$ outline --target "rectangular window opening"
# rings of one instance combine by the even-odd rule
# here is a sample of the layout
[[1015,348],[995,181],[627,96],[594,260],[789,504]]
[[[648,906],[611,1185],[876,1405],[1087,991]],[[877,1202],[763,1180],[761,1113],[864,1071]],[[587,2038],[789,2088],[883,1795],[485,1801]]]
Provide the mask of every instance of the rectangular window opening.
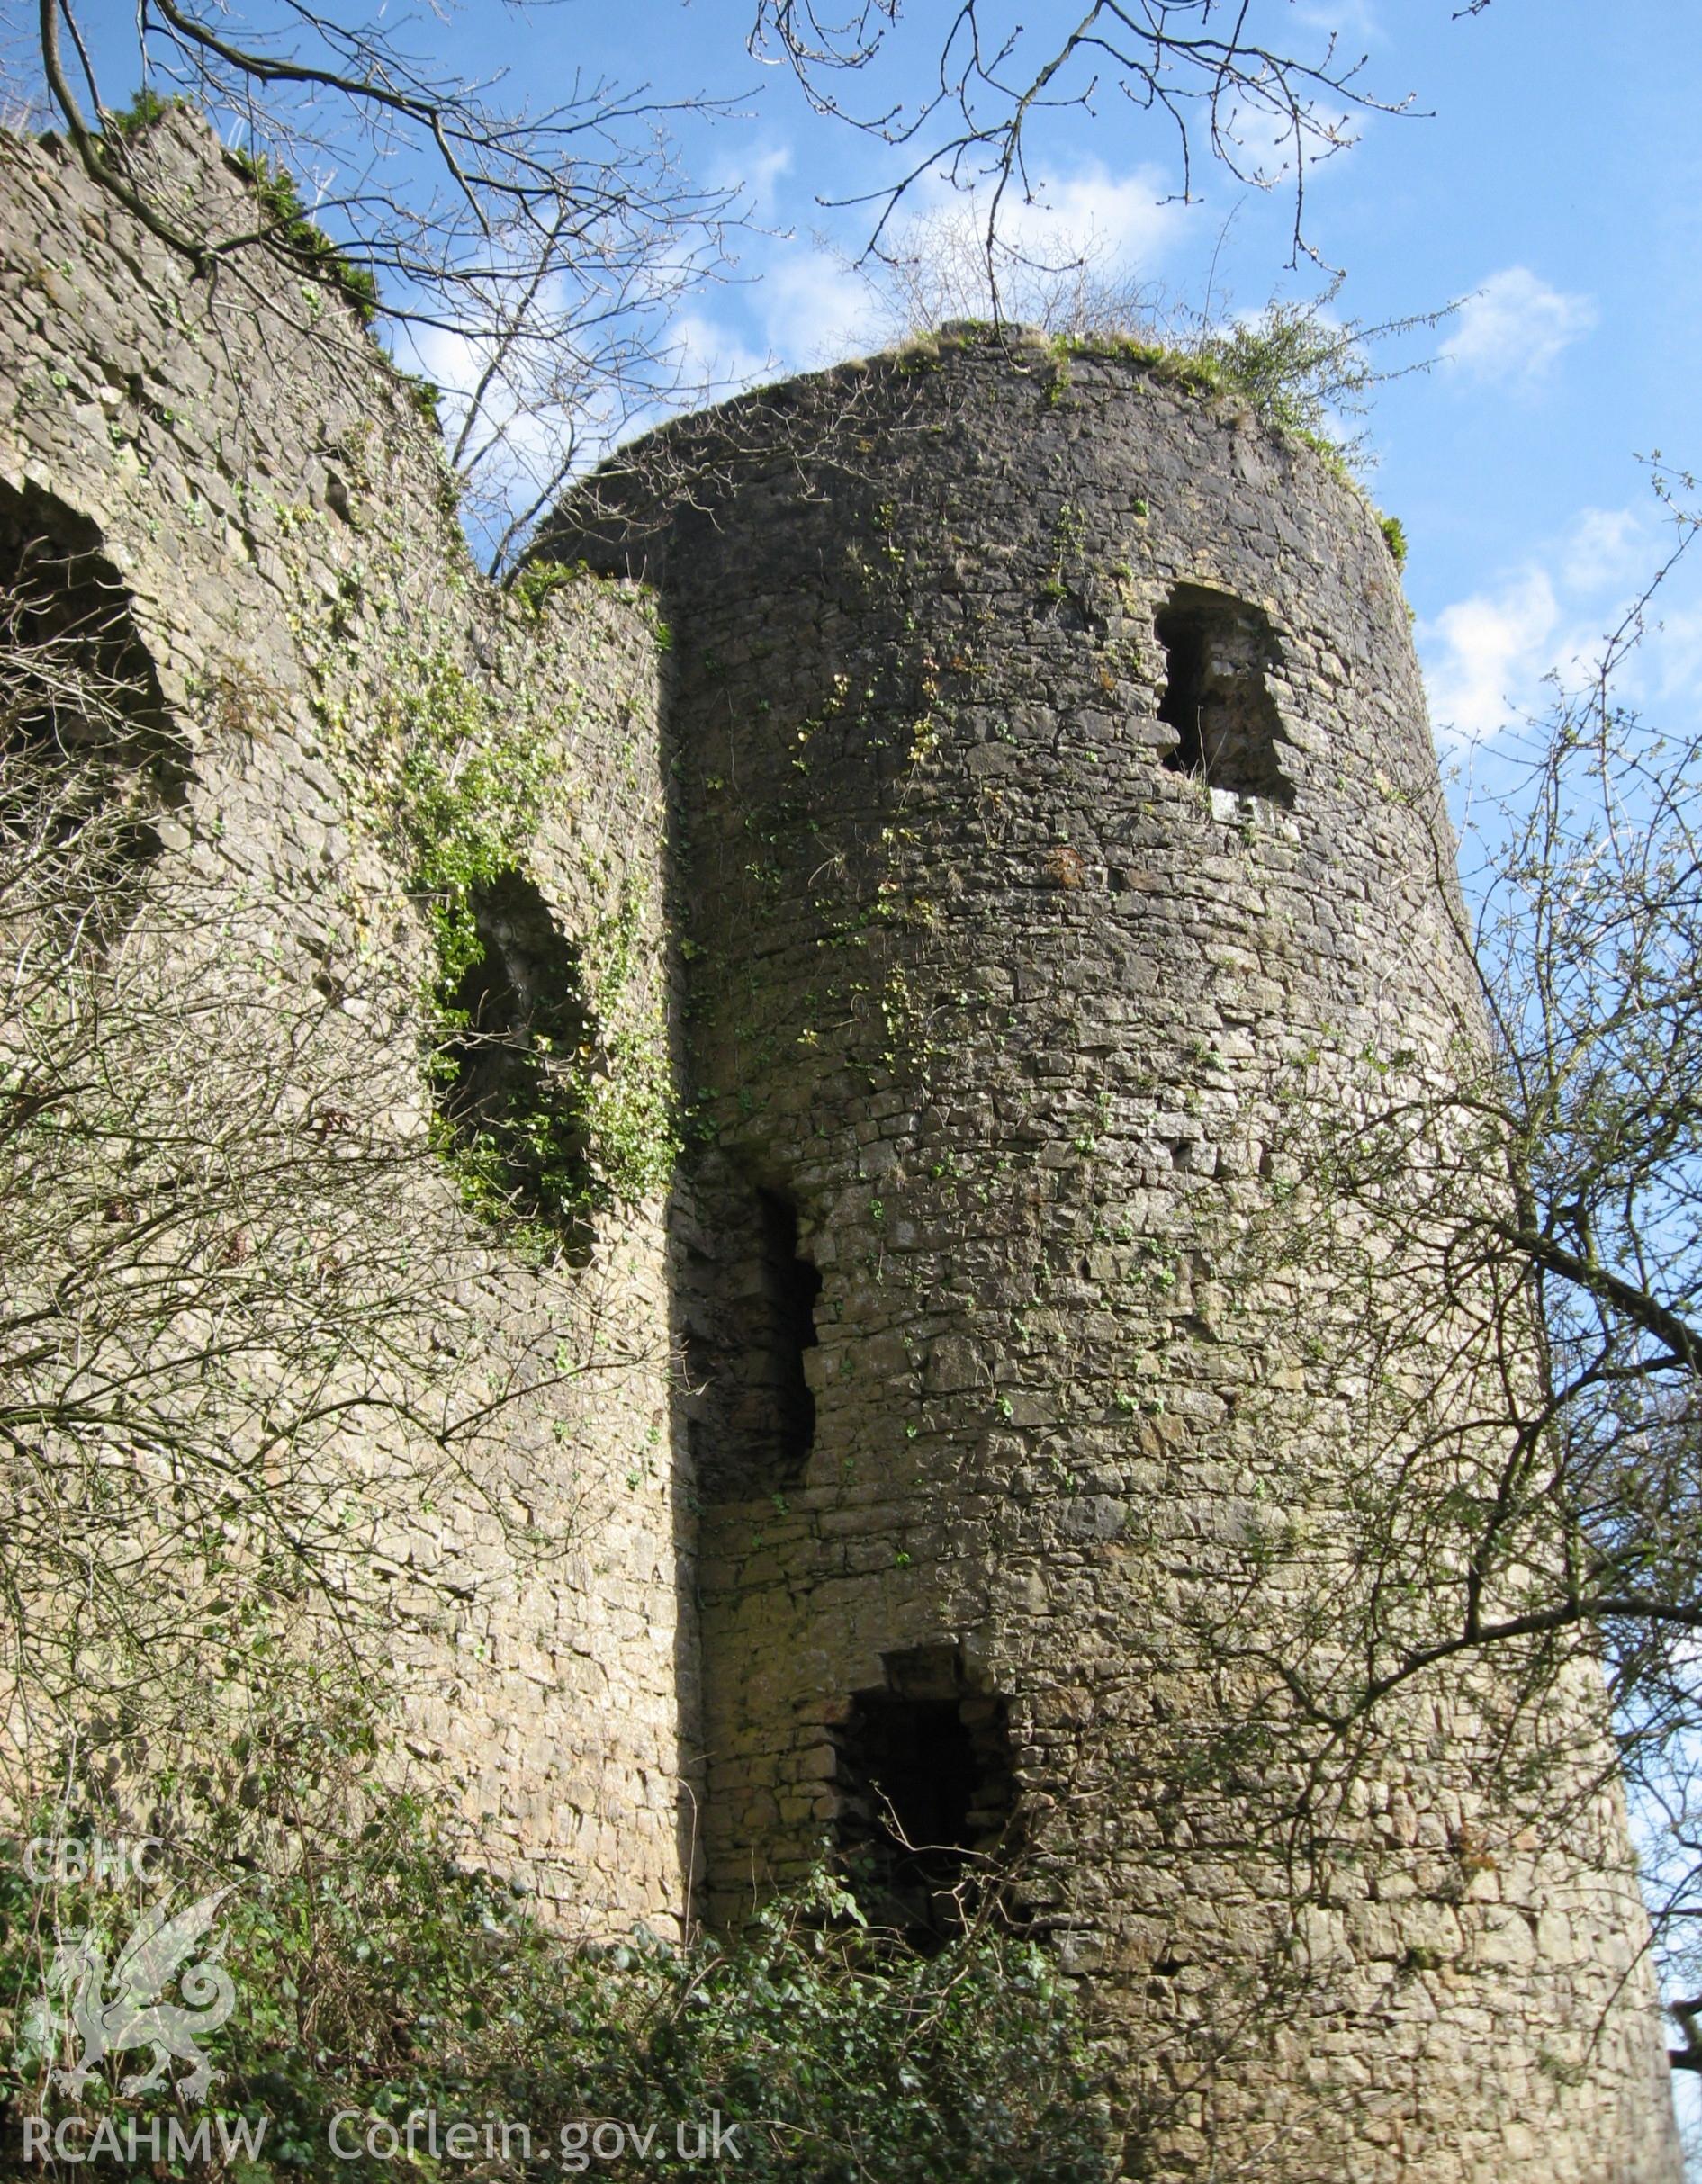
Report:
[[1204,587],[1178,585],[1156,619],[1156,632],[1167,657],[1167,679],[1157,717],[1176,731],[1176,747],[1163,760],[1167,768],[1237,795],[1259,796],[1286,806],[1294,803],[1294,786],[1283,768],[1282,754],[1290,745],[1265,678],[1277,655],[1274,634],[1264,610]]

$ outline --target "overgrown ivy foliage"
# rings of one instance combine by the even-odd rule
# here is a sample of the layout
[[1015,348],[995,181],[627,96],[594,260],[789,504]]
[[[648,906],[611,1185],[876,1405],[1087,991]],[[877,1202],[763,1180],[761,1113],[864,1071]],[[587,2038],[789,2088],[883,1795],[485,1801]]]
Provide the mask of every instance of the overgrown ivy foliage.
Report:
[[[258,211],[255,238],[292,258],[302,270],[339,293],[364,328],[372,325],[378,310],[377,283],[371,270],[350,260],[311,216],[294,176],[282,160],[233,149],[226,155],[253,190]],[[163,98],[144,84],[125,109],[107,114],[99,142],[99,157],[123,164],[125,152],[171,111],[186,108],[190,103],[181,98]]]
[[483,690],[446,652],[420,661],[414,678],[393,696],[395,734],[401,751],[393,815],[413,855],[412,885],[428,903],[442,978],[452,984],[483,955],[473,908],[475,892],[507,870],[541,823],[554,757],[544,738],[503,728]]
[[[642,896],[631,884],[611,890],[614,900],[575,944],[549,930],[549,911],[525,870],[556,775],[555,751],[522,702],[505,716],[456,661],[443,653],[423,661],[392,695],[392,741],[400,755],[389,816],[410,861],[410,884],[427,909],[435,953],[428,1029],[441,1095],[437,1144],[473,1210],[508,1227],[515,1243],[539,1257],[582,1245],[591,1217],[665,1188],[678,1148],[669,1056],[658,997],[642,997]],[[535,984],[518,962],[504,962],[497,931],[528,922],[542,928],[521,952],[535,966],[550,961],[554,985]]]
[[[77,2117],[66,2145],[87,2147],[105,2117],[121,2148],[131,2117],[147,2150],[149,2118],[162,2118],[158,2177],[378,2181],[473,2174],[491,2184],[570,2173],[700,2173],[697,2127],[724,2135],[716,2173],[819,2183],[1096,2184],[1115,2173],[1097,2068],[1068,1995],[1038,1946],[987,1928],[926,1958],[860,1923],[851,1895],[828,1874],[758,1912],[742,1938],[672,1946],[642,1935],[620,1946],[578,1946],[540,1927],[509,1889],[455,1865],[406,1797],[379,1801],[347,1852],[300,1844],[286,1869],[267,1874],[188,1862],[160,1865],[146,1888],[67,1881],[44,1888],[12,1859],[0,1871],[0,2074],[7,2150],[19,2146],[24,2117]],[[235,1881],[218,1914],[237,2009],[204,2046],[220,2076],[202,2108],[116,2089],[146,2053],[113,2055],[75,2099],[48,2081],[70,2048],[39,2011],[57,1942],[92,1934],[110,1964],[148,1903],[175,1877],[179,1903]],[[171,2158],[167,2119],[209,2124],[206,2158]],[[451,2159],[444,2144],[455,2121],[474,2126],[477,2158]],[[65,2175],[100,2173],[98,2162],[59,2165]],[[436,2117],[436,2158],[424,2117]]]

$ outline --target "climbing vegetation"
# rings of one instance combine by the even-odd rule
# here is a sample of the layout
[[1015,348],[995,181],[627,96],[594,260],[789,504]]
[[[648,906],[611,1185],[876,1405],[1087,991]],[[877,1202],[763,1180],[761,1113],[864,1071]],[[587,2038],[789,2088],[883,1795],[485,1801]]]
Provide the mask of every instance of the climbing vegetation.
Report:
[[678,1149],[665,1020],[642,973],[643,889],[629,880],[577,940],[561,932],[525,867],[560,771],[556,745],[544,733],[523,687],[506,711],[448,655],[435,654],[391,694],[385,741],[396,754],[389,814],[410,855],[411,885],[429,920],[435,961],[427,1001],[431,1066],[441,1093],[436,1142],[475,1210],[511,1227],[516,1241],[536,1257],[565,1241],[582,1250],[595,1213],[648,1196],[664,1187]]
[[[166,1894],[183,1905],[222,1889],[214,1942],[237,2000],[227,2021],[203,2036],[216,2079],[203,2109],[212,2159],[161,2165],[156,2174],[363,2183],[474,2173],[496,2184],[581,2171],[689,2173],[719,2134],[723,2167],[777,2184],[1097,2184],[1113,2174],[1099,2069],[1070,1996],[1040,1949],[986,1922],[928,1957],[863,1921],[851,1892],[824,1867],[792,1893],[757,1909],[739,1938],[671,1944],[643,1933],[617,1946],[579,1944],[542,1926],[511,1888],[458,1864],[413,1798],[377,1787],[360,1713],[284,1719],[222,1746],[199,1782],[180,1784],[140,1886],[128,1871],[86,1879],[117,1820],[96,1799],[37,1811],[30,1871],[14,1854],[0,1869],[0,2126],[15,2144],[26,2117],[74,2117],[78,2145],[105,2120],[118,2144],[182,2111],[163,2090],[123,2097],[116,2082],[140,2058],[116,2053],[73,2095],[50,2075],[75,2059],[76,2043],[42,2003],[61,1937],[86,1938],[110,1965],[147,1906]],[[455,2124],[472,2127],[475,2167],[443,2153]]]

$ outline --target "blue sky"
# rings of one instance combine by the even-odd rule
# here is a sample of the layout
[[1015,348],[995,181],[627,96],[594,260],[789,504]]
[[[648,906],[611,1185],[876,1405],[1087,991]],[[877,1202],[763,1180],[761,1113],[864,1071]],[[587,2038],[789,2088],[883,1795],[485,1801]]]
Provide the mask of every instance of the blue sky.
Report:
[[[1391,347],[1390,364],[1434,357],[1433,368],[1382,388],[1370,420],[1373,498],[1404,522],[1411,547],[1407,582],[1444,754],[1506,742],[1508,723],[1540,700],[1543,673],[1587,660],[1659,554],[1661,524],[1641,456],[1702,469],[1702,8],[1688,0],[1496,0],[1478,17],[1454,20],[1462,0],[1253,0],[1252,28],[1289,50],[1319,51],[1332,31],[1364,67],[1365,85],[1409,112],[1356,117],[1357,143],[1311,173],[1308,237],[1324,264],[1346,270],[1335,311],[1370,324],[1464,301],[1451,323]],[[697,363],[736,384],[882,345],[891,329],[850,263],[869,236],[869,208],[827,204],[895,177],[898,161],[874,140],[813,113],[788,74],[745,52],[753,0],[560,0],[529,8],[472,0],[440,14],[419,0],[378,0],[376,16],[453,72],[500,78],[497,99],[547,106],[588,72],[683,101],[700,92],[731,101],[725,118],[681,117],[683,165],[698,180],[744,185],[758,226],[739,238],[734,275],[680,312],[672,331]],[[1261,194],[1202,162],[1193,204],[1176,202],[1181,170],[1165,126],[1108,93],[1096,113],[1062,112],[1036,140],[1037,208],[1017,210],[1029,238],[1092,236],[1116,268],[1161,286],[1182,304],[1245,310],[1327,285],[1316,265],[1289,269],[1292,200],[1281,179]],[[1657,712],[1684,700],[1702,673],[1702,581],[1676,586],[1625,688]],[[935,58],[945,0],[907,0],[864,97],[914,103]],[[80,11],[106,61],[109,94],[126,95],[137,78],[124,0],[87,0]],[[988,18],[1047,35],[1081,13],[1056,0],[980,0]],[[454,359],[428,356],[435,376],[454,382]],[[275,0],[254,0],[237,14],[264,20]],[[824,0],[827,19],[852,13],[851,0]]]
[[[1308,232],[1321,258],[1347,271],[1337,310],[1370,323],[1467,299],[1450,325],[1393,348],[1390,363],[1435,355],[1434,369],[1382,389],[1371,420],[1373,498],[1403,519],[1411,544],[1407,582],[1443,747],[1495,734],[1512,712],[1538,701],[1544,671],[1588,654],[1658,553],[1659,516],[1639,455],[1702,467],[1702,13],[1683,0],[1499,0],[1479,18],[1453,21],[1454,0],[1265,0],[1271,31],[1303,45],[1333,28],[1368,58],[1364,80],[1412,112],[1361,117],[1358,143],[1312,175]],[[534,96],[585,62],[673,94],[700,88],[741,94],[735,117],[686,130],[687,158],[697,174],[747,183],[769,233],[743,239],[737,280],[702,297],[683,333],[733,376],[810,366],[881,339],[872,299],[818,236],[854,254],[869,214],[817,202],[870,186],[894,171],[878,145],[811,114],[788,76],[744,57],[743,0],[639,0],[623,12],[568,0],[521,21],[469,8],[456,28],[488,65],[491,23],[503,24]],[[1070,232],[1088,227],[1133,270],[1197,305],[1215,256],[1220,298],[1242,310],[1324,285],[1317,268],[1286,271],[1290,205],[1281,184],[1263,196],[1202,167],[1193,206],[1172,202],[1180,171],[1162,128],[1111,97],[1096,117],[1061,116],[1041,147],[1041,193]],[[1702,595],[1679,588],[1635,672],[1637,694],[1656,706],[1682,698],[1702,670]],[[883,90],[914,96],[941,10],[914,7],[893,33]],[[1063,14],[1040,1],[1031,23]]]

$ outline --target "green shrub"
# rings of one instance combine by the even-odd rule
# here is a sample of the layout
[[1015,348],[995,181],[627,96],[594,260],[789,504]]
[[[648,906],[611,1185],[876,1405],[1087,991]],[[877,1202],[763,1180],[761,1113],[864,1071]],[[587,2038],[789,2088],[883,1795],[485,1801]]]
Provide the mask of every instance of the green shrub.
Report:
[[162,97],[145,84],[140,87],[126,108],[104,113],[102,118],[104,134],[124,140],[141,135],[173,111],[186,105],[188,102],[178,96]]
[[[563,2174],[562,2128],[606,2118],[655,2136],[646,2162],[588,2162],[594,2173],[682,2173],[675,2131],[715,2117],[738,2129],[721,2173],[806,2184],[1094,2184],[1112,2175],[1099,2079],[1068,1993],[1034,1945],[987,1930],[927,1957],[860,1922],[851,1894],[826,1874],[758,1915],[743,1938],[673,1947],[643,1936],[619,1946],[577,1946],[539,1927],[508,1890],[449,1861],[408,1800],[379,1803],[344,1856],[302,1854],[286,1873],[242,1876],[218,1914],[238,2009],[205,2045],[221,2077],[194,2117],[260,2135],[257,2161],[158,2163],[155,2175],[226,2177],[246,2183],[469,2175],[496,2180]],[[61,1883],[52,1901],[14,1864],[0,1873],[0,2000],[5,2142],[15,2146],[24,2115],[142,2117],[178,2114],[164,2093],[122,2099],[114,2089],[137,2054],[111,2058],[76,2101],[57,2091],[42,2110],[48,2031],[31,2013],[53,1934],[87,1926],[120,1946],[147,1895]],[[476,2165],[426,2155],[386,2160],[385,2125],[405,2139],[409,2113],[525,2126],[530,2135]],[[183,1865],[181,1901],[214,1886],[207,1868]]]
[[362,326],[370,326],[377,313],[377,285],[373,272],[352,262],[309,215],[293,176],[283,164],[260,154],[233,152],[229,155],[252,189],[268,225],[269,240],[302,264],[302,268],[339,292]]
[[[546,1257],[563,1241],[579,1249],[590,1215],[642,1200],[667,1184],[679,1147],[666,1029],[659,997],[646,993],[641,965],[642,896],[629,885],[563,955],[564,987],[555,1011],[537,1012],[521,1035],[501,1043],[508,1065],[500,1094],[488,1088],[476,1118],[447,1116],[467,1038],[479,1035],[464,1003],[467,979],[486,958],[478,906],[518,880],[558,777],[554,748],[520,697],[504,713],[446,652],[417,663],[411,680],[391,694],[392,741],[399,757],[390,817],[410,858],[410,884],[428,910],[436,962],[427,1002],[440,1099],[435,1141],[473,1210],[506,1227],[522,1250]],[[530,611],[572,573],[544,563],[539,589],[521,595]]]
[[1453,310],[1414,314],[1373,325],[1331,316],[1339,280],[1319,299],[1297,301],[1273,300],[1256,316],[1222,319],[1182,317],[1166,328],[1136,326],[1124,332],[1095,331],[1054,336],[1050,346],[1064,365],[1072,355],[1115,356],[1135,364],[1166,383],[1204,398],[1221,396],[1243,403],[1271,429],[1309,446],[1346,479],[1364,453],[1363,436],[1350,429],[1348,421],[1364,415],[1373,391],[1388,379],[1427,368],[1422,363],[1385,370],[1373,360],[1374,346],[1387,338],[1435,328]]

